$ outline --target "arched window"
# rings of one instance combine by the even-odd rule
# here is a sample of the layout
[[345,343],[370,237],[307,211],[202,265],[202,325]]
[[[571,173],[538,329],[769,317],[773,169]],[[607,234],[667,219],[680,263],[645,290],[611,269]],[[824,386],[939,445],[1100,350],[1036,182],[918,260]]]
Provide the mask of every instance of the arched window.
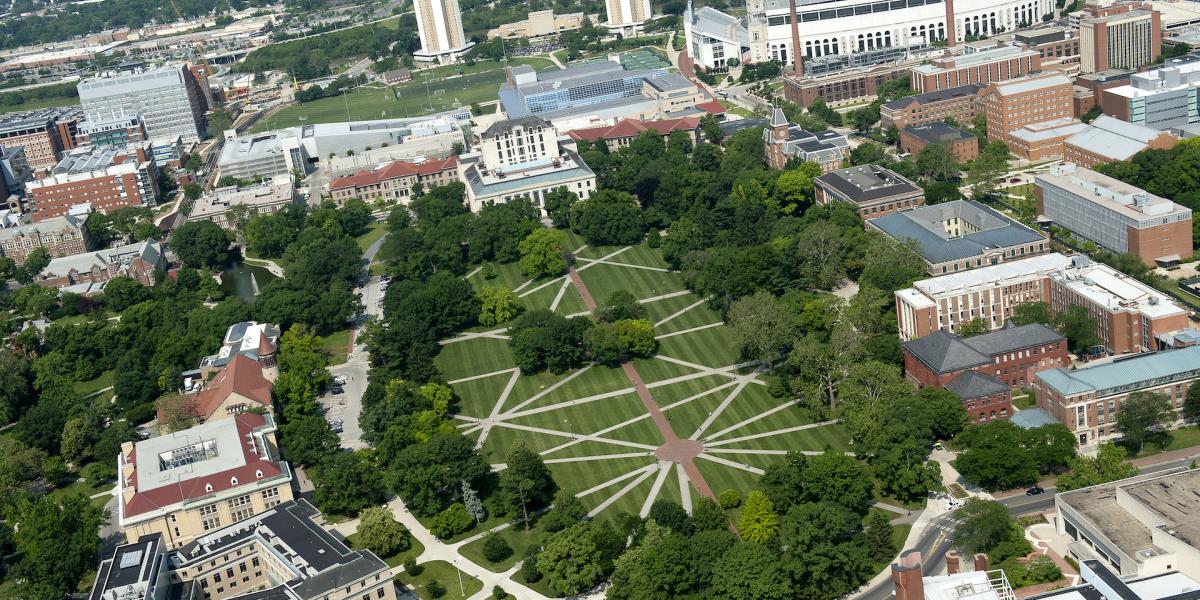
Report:
[[262,471],[260,470],[256,470],[256,478],[261,479],[263,476],[264,475]]
[[206,493],[210,493],[213,492],[213,487],[211,483],[206,483],[205,488]]
[[237,477],[231,477],[230,481],[231,485],[236,486],[238,485],[239,481]]

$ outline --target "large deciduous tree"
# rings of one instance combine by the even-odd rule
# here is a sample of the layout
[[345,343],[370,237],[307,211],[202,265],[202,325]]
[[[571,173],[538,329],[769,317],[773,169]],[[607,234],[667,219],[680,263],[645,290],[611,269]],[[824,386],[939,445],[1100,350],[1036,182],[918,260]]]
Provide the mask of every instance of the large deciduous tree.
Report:
[[540,229],[534,231],[519,243],[520,264],[523,271],[528,275],[536,278],[541,277],[547,277],[561,274],[567,267],[565,256],[566,252],[566,234],[558,230]]
[[198,221],[185,224],[172,232],[168,245],[185,264],[192,267],[218,267],[226,263],[229,257],[228,251],[231,239],[228,232],[210,221]]
[[1168,401],[1165,396],[1151,392],[1140,391],[1132,393],[1121,402],[1116,417],[1116,422],[1122,433],[1124,440],[1134,453],[1140,452],[1147,437],[1151,434],[1164,428],[1172,422],[1175,418]]

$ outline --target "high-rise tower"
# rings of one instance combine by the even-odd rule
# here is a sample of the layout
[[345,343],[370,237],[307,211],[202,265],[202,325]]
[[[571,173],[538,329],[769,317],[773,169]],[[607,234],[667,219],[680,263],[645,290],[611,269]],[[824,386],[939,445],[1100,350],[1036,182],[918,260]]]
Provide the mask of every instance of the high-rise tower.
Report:
[[458,0],[414,0],[414,5],[421,44],[421,49],[413,55],[416,60],[428,62],[437,61],[443,63],[452,62],[465,54],[473,44],[465,37]]

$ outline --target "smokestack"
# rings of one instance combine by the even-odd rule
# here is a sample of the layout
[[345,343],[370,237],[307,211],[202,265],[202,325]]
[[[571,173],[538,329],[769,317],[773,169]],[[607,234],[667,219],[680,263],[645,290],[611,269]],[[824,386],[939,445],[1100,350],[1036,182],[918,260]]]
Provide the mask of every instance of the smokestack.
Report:
[[801,48],[798,26],[798,19],[796,5],[796,0],[789,0],[789,13],[791,21],[792,51],[796,77],[803,77],[802,46]]
[[978,553],[974,555],[974,570],[986,572],[989,568],[988,561],[988,556],[983,553]]
[[909,550],[902,554],[898,562],[891,565],[895,594],[895,600],[924,600],[922,564],[922,557],[919,550]]
[[960,558],[959,553],[955,550],[951,550],[945,553],[945,558],[947,566],[947,574],[955,574],[960,572]]
[[953,47],[957,44],[955,22],[956,24],[953,0],[945,0],[945,14],[947,38],[946,40],[948,47]]

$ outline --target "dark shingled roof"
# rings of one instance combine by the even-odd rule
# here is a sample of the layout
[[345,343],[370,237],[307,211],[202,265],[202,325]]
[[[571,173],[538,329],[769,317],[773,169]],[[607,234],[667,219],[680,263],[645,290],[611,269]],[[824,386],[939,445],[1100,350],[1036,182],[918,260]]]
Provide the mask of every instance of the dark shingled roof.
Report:
[[1009,387],[993,375],[981,373],[977,371],[970,370],[962,373],[946,384],[945,389],[953,393],[959,398],[965,400],[1009,392]]
[[933,371],[938,374],[949,373],[989,364],[993,360],[988,356],[966,345],[960,336],[942,330],[938,330],[926,336],[903,343],[902,346]]
[[1003,353],[1038,345],[1065,341],[1065,337],[1047,326],[1037,323],[1020,326],[1010,326],[985,334],[966,339],[964,342],[979,352],[991,356],[996,356]]
[[878,165],[868,164],[832,171],[817,177],[815,181],[838,191],[851,201],[857,203],[906,194],[923,194],[922,189],[901,175]]
[[511,132],[513,128],[518,126],[527,127],[549,127],[548,123],[540,117],[531,115],[495,122],[484,131],[481,135],[482,138],[487,138]]
[[[969,200],[957,200],[949,202],[912,208],[891,213],[869,220],[870,224],[894,239],[915,241],[923,258],[931,264],[935,264],[980,256],[992,250],[1035,243],[1045,239],[1041,234],[990,208]],[[969,222],[975,230],[958,237],[949,238],[942,223],[950,219],[959,219]]]
[[944,142],[954,142],[962,140],[974,140],[976,136],[971,133],[943,122],[939,121],[926,124],[906,127],[903,132],[929,144],[934,144]]
[[969,84],[967,85],[914,95],[901,98],[885,104],[883,106],[895,110],[902,109],[908,106],[914,102],[918,102],[924,104],[965,96],[973,96],[978,94],[982,86],[975,84]]

